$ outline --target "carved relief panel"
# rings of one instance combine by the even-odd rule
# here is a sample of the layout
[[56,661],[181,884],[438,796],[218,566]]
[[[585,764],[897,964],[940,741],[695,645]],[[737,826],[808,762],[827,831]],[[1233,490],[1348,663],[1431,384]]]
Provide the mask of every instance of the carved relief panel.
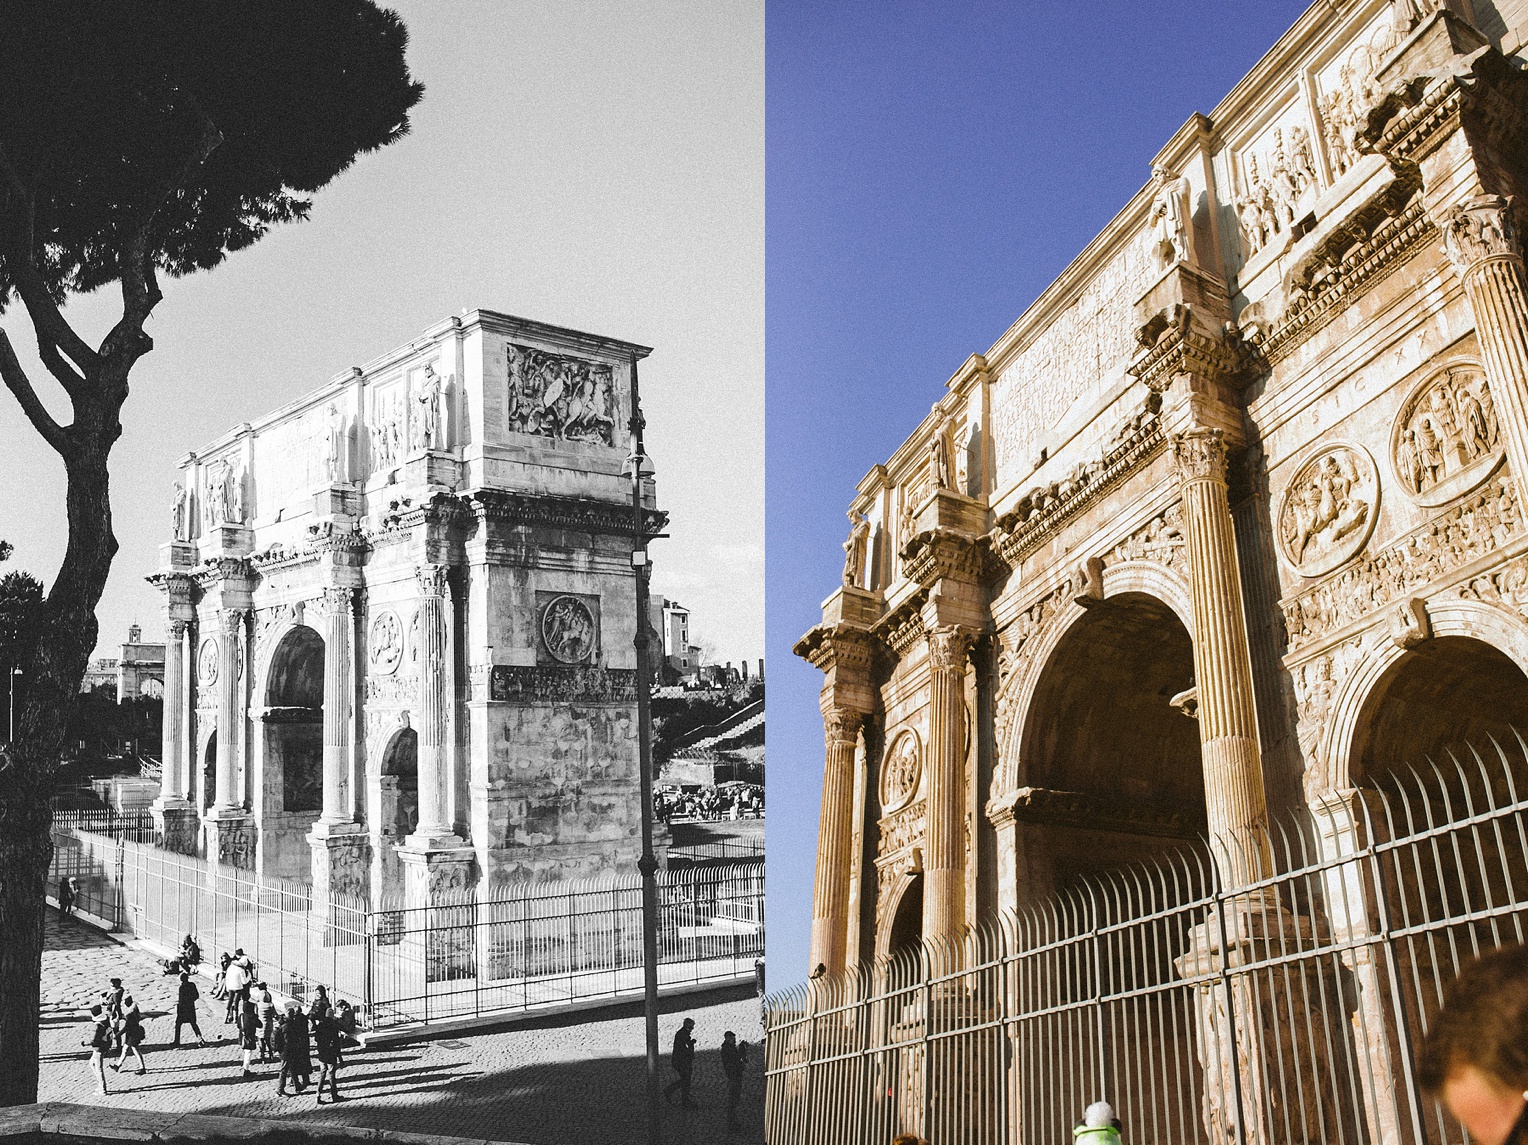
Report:
[[1480,368],[1473,364],[1456,364],[1432,376],[1416,388],[1403,405],[1392,429],[1391,452],[1394,471],[1403,490],[1420,504],[1431,507],[1444,504],[1480,486],[1503,461],[1504,451],[1492,394]]
[[1264,247],[1274,243],[1281,246],[1291,236],[1298,221],[1310,211],[1323,186],[1319,163],[1313,143],[1311,123],[1303,101],[1291,105],[1240,150],[1238,189],[1235,205],[1246,255],[1249,259]]
[[543,664],[574,665],[588,664],[597,659],[600,645],[599,598],[594,595],[538,591],[536,631],[538,662]]
[[512,432],[538,435],[567,440],[614,445],[615,402],[612,366],[511,343],[506,346],[508,369],[507,428]]
[[396,613],[390,609],[378,613],[371,622],[369,641],[369,660],[371,671],[378,674],[385,675],[395,672],[403,658],[404,642],[402,625]]
[[1297,471],[1283,493],[1278,513],[1278,541],[1282,557],[1303,576],[1316,577],[1327,574],[1354,556],[1363,548],[1375,525],[1379,491],[1377,470],[1369,453],[1356,444],[1335,443],[1314,454]]
[[909,802],[917,793],[922,779],[921,758],[921,745],[917,735],[912,729],[906,729],[899,734],[886,754],[880,777],[880,800],[883,810],[888,813],[898,810]]

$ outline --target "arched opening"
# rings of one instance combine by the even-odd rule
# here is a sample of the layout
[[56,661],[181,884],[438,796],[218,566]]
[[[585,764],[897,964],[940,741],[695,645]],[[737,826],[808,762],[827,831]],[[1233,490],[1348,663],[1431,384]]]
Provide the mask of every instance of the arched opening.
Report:
[[923,893],[923,881],[920,877],[913,879],[901,895],[892,919],[888,943],[888,952],[893,953],[903,949],[916,948],[922,941]]
[[1031,899],[1074,883],[1078,878],[1175,849],[1205,830],[1205,806],[1198,723],[1186,713],[1182,697],[1193,684],[1193,649],[1189,633],[1170,607],[1148,594],[1128,591],[1093,604],[1061,638],[1041,672],[1020,739],[1020,785],[1028,790],[1016,806],[1029,885],[1020,895]]
[[204,753],[202,779],[202,806],[204,810],[211,806],[215,797],[217,745],[217,734],[214,730],[208,737]]
[[265,691],[265,709],[262,717],[265,733],[265,774],[263,781],[268,798],[279,793],[280,809],[287,812],[312,812],[322,808],[323,709],[324,687],[324,643],[316,630],[298,625],[285,634],[273,654]]
[[386,751],[381,769],[382,785],[382,803],[380,819],[385,829],[390,827],[395,841],[402,841],[417,828],[419,810],[417,733],[409,728],[403,728],[395,734]]

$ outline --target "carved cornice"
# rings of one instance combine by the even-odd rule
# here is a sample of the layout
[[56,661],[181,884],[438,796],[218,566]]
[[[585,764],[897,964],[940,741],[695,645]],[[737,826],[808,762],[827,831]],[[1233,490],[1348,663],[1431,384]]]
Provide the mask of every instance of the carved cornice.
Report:
[[1050,826],[1124,833],[1148,837],[1190,839],[1198,838],[1206,828],[1203,813],[1188,809],[1167,809],[1103,799],[1086,793],[1030,787],[1022,787],[989,801],[985,809],[989,820],[998,828],[1016,821]]
[[1468,122],[1496,149],[1507,150],[1520,144],[1525,122],[1524,107],[1528,105],[1528,79],[1494,48],[1456,59],[1452,71],[1401,77],[1369,112],[1360,136],[1369,149],[1392,158],[1414,161],[1434,149],[1437,142]]
[[987,550],[978,543],[978,538],[942,526],[915,534],[902,549],[903,571],[906,578],[925,588],[945,579],[974,583],[983,580],[987,572]]
[[256,570],[253,560],[243,557],[207,558],[194,572],[189,574],[204,593],[210,589],[221,587],[223,583],[232,580],[254,581]]
[[1208,380],[1233,381],[1255,365],[1255,349],[1243,340],[1239,330],[1230,322],[1211,335],[1197,328],[1190,305],[1178,303],[1170,311],[1159,314],[1137,332],[1137,339],[1146,350],[1127,367],[1127,373],[1139,379],[1154,392],[1161,393],[1169,387],[1176,376],[1187,373]]
[[1440,221],[1444,252],[1462,280],[1473,271],[1491,261],[1522,262],[1522,250],[1513,215],[1513,202],[1511,198],[1497,195],[1486,195],[1472,198],[1449,209]]
[[196,584],[194,575],[186,572],[165,572],[152,575],[148,578],[149,582],[166,594],[166,609],[186,608],[194,604],[196,592]]
[[895,658],[901,659],[913,644],[925,636],[926,630],[922,609],[928,598],[928,589],[920,589],[875,624],[874,633]]
[[1153,394],[1154,400],[1131,420],[1097,466],[1079,466],[1066,481],[1029,491],[1012,510],[998,519],[994,530],[981,540],[1005,569],[1012,569],[1068,521],[1087,511],[1093,504],[1151,462],[1165,449],[1167,440],[1156,412],[1161,399]]
[[[635,536],[631,505],[589,499],[482,489],[468,495],[467,502],[478,521],[522,526],[558,528],[597,534]],[[643,530],[649,536],[659,533],[668,524],[668,513],[657,510],[645,510]]]
[[870,632],[862,628],[840,624],[814,626],[792,648],[794,654],[805,659],[824,672],[840,667],[869,672],[873,666],[879,642]]
[[1227,448],[1223,431],[1217,428],[1206,428],[1172,435],[1171,441],[1174,469],[1181,481],[1211,480],[1224,484],[1227,479]]

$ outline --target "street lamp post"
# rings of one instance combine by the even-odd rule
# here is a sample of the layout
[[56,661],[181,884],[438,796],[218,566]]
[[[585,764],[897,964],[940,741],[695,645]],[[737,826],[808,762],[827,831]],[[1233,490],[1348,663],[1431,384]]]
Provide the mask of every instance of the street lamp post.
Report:
[[11,670],[9,713],[9,726],[8,743],[14,744],[15,732],[15,717],[16,685],[17,681],[24,673],[17,665]]
[[644,420],[640,411],[636,358],[631,359],[631,466],[633,525],[632,563],[636,593],[636,689],[638,706],[640,807],[642,853],[638,865],[641,876],[643,936],[644,1001],[647,1067],[648,1145],[662,1145],[662,1108],[660,1095],[657,978],[657,861],[653,850],[650,688],[649,607],[649,581],[651,568],[646,547],[649,539],[642,501],[645,454],[643,438]]

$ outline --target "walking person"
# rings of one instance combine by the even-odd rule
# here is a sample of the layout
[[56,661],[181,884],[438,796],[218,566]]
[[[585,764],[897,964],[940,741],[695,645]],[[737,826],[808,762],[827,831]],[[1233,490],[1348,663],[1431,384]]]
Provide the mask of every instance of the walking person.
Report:
[[690,1098],[694,1064],[695,1040],[692,1033],[695,1023],[692,1018],[686,1018],[674,1037],[671,1055],[671,1067],[678,1076],[677,1080],[669,1084],[664,1091],[665,1098],[671,1105],[674,1091],[679,1090],[682,1107],[694,1109],[700,1107]]
[[60,918],[67,918],[72,914],[77,894],[72,884],[73,880],[68,877],[62,877],[59,882],[57,895],[58,899]]
[[261,1024],[255,1004],[249,997],[241,995],[237,1020],[237,1027],[242,1054],[243,1068],[242,1076],[247,1077],[256,1076],[251,1068],[253,1054],[260,1045],[261,1035]]
[[329,1016],[331,1012],[331,1005],[325,985],[320,984],[315,986],[315,995],[307,1011],[310,1022],[315,1021],[320,1018]]
[[276,1057],[275,1036],[276,1008],[271,992],[263,981],[255,984],[254,997],[261,1030],[259,1044],[262,1063]]
[[110,988],[103,993],[102,1000],[107,1014],[111,1041],[110,1052],[115,1053],[121,1049],[122,1017],[123,1001],[125,991],[120,978],[109,978]]
[[315,1097],[318,1104],[322,1104],[325,1081],[330,1085],[331,1102],[338,1102],[340,1098],[337,1091],[337,1071],[342,1062],[342,1033],[332,1015],[325,1014],[313,1019],[313,1041],[315,1053],[321,1065],[321,1070]]
[[177,995],[174,1037],[171,1044],[178,1047],[181,1043],[181,1027],[187,1024],[196,1035],[200,1045],[206,1046],[206,1040],[199,1028],[196,1010],[196,1002],[199,996],[198,988],[190,979],[190,973],[182,971],[179,976],[180,980]]
[[97,1093],[106,1096],[107,1090],[104,1069],[104,1055],[109,1052],[112,1043],[111,1034],[111,1020],[104,1006],[98,1003],[89,1012],[95,1026],[90,1037],[81,1042],[90,1049],[89,1065],[97,1080]]
[[120,1072],[130,1054],[138,1059],[138,1074],[143,1075],[146,1071],[146,1063],[140,1048],[146,1037],[142,1013],[132,997],[128,995],[123,998],[119,1021],[121,1054],[113,1066],[114,1070]]
[[736,1042],[734,1031],[725,1031],[720,1053],[722,1069],[727,1079],[727,1116],[729,1130],[740,1132],[743,1128],[737,1116],[747,1055],[747,1042]]
[[240,947],[224,970],[224,987],[226,994],[226,1009],[225,1024],[231,1024],[237,1016],[239,1007],[244,999],[251,981],[251,964]]

